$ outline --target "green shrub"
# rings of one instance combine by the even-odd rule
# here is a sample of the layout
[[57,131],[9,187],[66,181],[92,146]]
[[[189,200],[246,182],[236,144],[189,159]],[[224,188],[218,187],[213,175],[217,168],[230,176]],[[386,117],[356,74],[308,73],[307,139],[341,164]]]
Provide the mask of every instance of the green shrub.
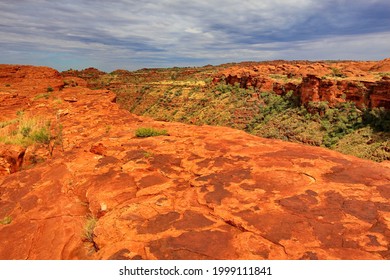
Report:
[[336,68],[331,68],[332,72],[332,76],[335,77],[346,78],[347,76],[343,73],[342,72],[340,69]]
[[210,77],[209,77],[204,80],[205,84],[209,85],[209,83],[210,85],[213,79]]
[[[51,138],[50,129],[50,123],[43,119],[29,116],[25,116],[24,114],[19,114],[18,118],[14,120],[1,124],[0,123],[0,127],[2,127],[2,131],[0,131],[0,142],[3,142],[7,144],[14,144],[24,146],[26,147],[34,143],[48,144]],[[18,127],[6,127],[16,123]]]
[[378,131],[390,132],[390,111],[385,109],[382,107],[380,108],[376,108],[369,110],[365,110],[363,116],[363,120],[364,124],[369,125],[374,129]]
[[377,132],[369,126],[365,126],[365,127],[358,129],[342,138],[333,149],[346,154],[350,154],[358,157],[380,162],[386,160],[390,160],[390,132]]
[[167,131],[165,130],[158,130],[153,128],[145,127],[140,127],[142,128],[138,128],[135,133],[136,137],[143,138],[157,136],[164,135],[168,135]]
[[215,94],[217,93],[221,94],[230,93],[233,91],[233,86],[229,85],[231,84],[227,84],[224,82],[220,82],[220,83],[216,85],[213,89],[213,91]]
[[50,142],[50,138],[51,138],[49,129],[46,127],[41,127],[41,128],[35,131],[31,134],[31,139],[35,142],[44,144],[48,144]]
[[380,72],[377,74],[381,77],[390,77],[390,72]]
[[23,137],[27,137],[29,136],[32,129],[30,126],[24,126],[26,127],[22,127],[20,130],[20,131],[23,136]]

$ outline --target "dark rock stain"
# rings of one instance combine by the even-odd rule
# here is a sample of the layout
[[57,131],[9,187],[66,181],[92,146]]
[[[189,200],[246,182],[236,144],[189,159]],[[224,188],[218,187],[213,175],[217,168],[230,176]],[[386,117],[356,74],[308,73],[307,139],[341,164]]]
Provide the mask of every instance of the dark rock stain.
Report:
[[217,259],[233,259],[237,257],[230,243],[233,236],[230,232],[216,231],[189,231],[191,232],[186,232],[177,237],[171,237],[155,240],[149,243],[150,252],[158,259],[163,260],[185,259],[186,260]]
[[172,211],[168,213],[156,216],[156,217],[146,222],[147,223],[143,226],[139,226],[137,230],[138,230],[138,232],[142,234],[151,233],[158,233],[163,232],[167,230],[172,227],[173,227],[174,222],[180,218],[180,214]]

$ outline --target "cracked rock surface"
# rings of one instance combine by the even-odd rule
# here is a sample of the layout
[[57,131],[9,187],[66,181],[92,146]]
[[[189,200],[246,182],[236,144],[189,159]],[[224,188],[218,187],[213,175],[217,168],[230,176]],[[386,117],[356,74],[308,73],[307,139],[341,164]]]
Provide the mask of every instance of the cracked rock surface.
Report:
[[[55,146],[51,154],[46,145],[36,145],[25,150],[24,161],[17,166],[17,170],[0,173],[0,221],[7,216],[11,221],[0,223],[0,259],[390,259],[390,168],[385,165],[344,155],[330,150],[256,137],[230,128],[167,123],[133,115],[114,104],[115,95],[109,91],[93,90],[82,87],[55,89],[48,99],[36,99],[30,91],[19,91],[15,81],[9,89],[1,88],[2,95],[13,102],[10,108],[5,101],[0,104],[0,111],[7,109],[7,114],[0,116],[2,121],[13,119],[18,110],[46,117],[53,124],[61,124],[62,132],[61,145]],[[135,130],[141,126],[167,130],[170,135],[145,138],[135,138]],[[19,156],[20,147],[0,146],[9,155]],[[45,161],[32,162],[33,155]],[[42,77],[42,69],[36,68],[37,76]],[[58,76],[47,78],[52,79],[58,83]],[[24,88],[28,85],[23,79]]]

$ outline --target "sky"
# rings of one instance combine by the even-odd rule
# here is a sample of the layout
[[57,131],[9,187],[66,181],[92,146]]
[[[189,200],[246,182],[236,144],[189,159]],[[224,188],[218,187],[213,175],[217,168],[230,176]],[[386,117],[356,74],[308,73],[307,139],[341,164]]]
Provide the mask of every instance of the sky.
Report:
[[252,61],[262,61],[279,59],[294,60],[380,60],[390,56],[390,0],[204,0],[162,0],[158,1],[120,0],[114,1],[92,0],[0,0],[0,64],[22,64],[50,66],[60,71],[70,69],[81,69],[92,67],[108,72],[118,69],[136,70],[142,68],[162,67],[216,65],[229,62]]

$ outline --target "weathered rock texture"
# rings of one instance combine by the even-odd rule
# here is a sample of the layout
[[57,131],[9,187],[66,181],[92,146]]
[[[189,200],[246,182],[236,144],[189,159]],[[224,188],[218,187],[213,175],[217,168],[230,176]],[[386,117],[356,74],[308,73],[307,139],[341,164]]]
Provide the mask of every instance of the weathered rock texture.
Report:
[[353,102],[360,108],[375,108],[382,107],[390,111],[390,79],[383,78],[382,80],[375,82],[370,82],[366,81],[362,82],[354,82],[346,80],[336,81],[338,80],[324,80],[313,75],[304,76],[302,83],[297,88],[300,95],[301,103],[306,104],[313,102],[326,101],[331,107],[339,103],[349,101]]
[[54,90],[58,90],[62,88],[64,84],[62,76],[55,70],[48,67],[40,66],[42,67],[32,66],[8,65],[0,65],[0,75],[1,87],[8,86],[7,92],[13,92],[29,94],[31,95],[38,92],[46,92],[49,87]]
[[[383,107],[390,110],[390,73],[388,73],[390,65],[389,58],[379,62],[317,62],[313,63],[302,61],[292,62],[278,61],[265,64],[264,63],[256,64],[234,66],[219,72],[214,79],[215,83],[222,80],[231,85],[238,84],[243,88],[253,87],[263,91],[272,91],[278,94],[282,95],[290,91],[299,96],[302,104],[306,105],[310,102],[326,101],[331,106],[341,102],[351,101],[361,108],[370,108]],[[380,75],[384,75],[382,79]]]
[[[8,91],[0,77],[1,93],[8,96],[0,105],[0,112],[6,111],[8,120],[14,118],[17,110],[23,109],[26,114],[40,115],[63,127],[60,145],[55,146],[51,156],[47,147],[38,145],[34,150],[45,162],[18,165],[20,170],[11,174],[0,173],[0,259],[390,259],[390,169],[384,165],[347,156],[329,150],[256,137],[237,130],[222,127],[198,126],[160,122],[130,114],[113,103],[115,95],[108,91],[73,87],[55,90],[48,99],[37,99],[14,88]],[[168,130],[169,136],[137,138],[133,135],[138,127],[151,127]],[[20,149],[9,145],[6,153],[2,145],[2,152],[19,159]],[[42,68],[35,68],[36,76],[42,75]],[[33,153],[30,146],[23,157]],[[53,84],[56,78],[48,78],[47,82]]]

